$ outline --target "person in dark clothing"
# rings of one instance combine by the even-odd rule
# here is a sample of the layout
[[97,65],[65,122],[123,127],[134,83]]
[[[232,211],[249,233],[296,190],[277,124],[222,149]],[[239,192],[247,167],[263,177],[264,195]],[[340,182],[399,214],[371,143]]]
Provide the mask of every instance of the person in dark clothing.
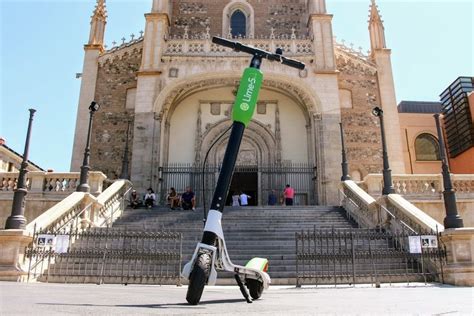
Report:
[[181,196],[181,206],[183,209],[184,210],[188,210],[193,209],[191,210],[195,211],[195,194],[192,190],[191,187],[188,186],[186,189],[186,193],[185,191]]
[[276,197],[275,192],[276,191],[272,190],[268,197],[268,204],[269,206],[273,206],[277,204],[277,195]]
[[152,188],[148,188],[144,199],[145,201],[145,206],[150,209],[151,208],[154,206],[156,200],[156,196]]

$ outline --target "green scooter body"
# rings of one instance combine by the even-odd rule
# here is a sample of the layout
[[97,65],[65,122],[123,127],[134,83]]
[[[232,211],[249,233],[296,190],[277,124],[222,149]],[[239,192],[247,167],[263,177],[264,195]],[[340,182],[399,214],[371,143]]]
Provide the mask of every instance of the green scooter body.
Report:
[[249,67],[245,69],[243,75],[241,79],[239,88],[233,108],[232,113],[232,117],[233,121],[241,122],[247,127],[251,120],[253,116],[258,99],[259,92],[263,81],[263,76],[262,72],[258,69]]

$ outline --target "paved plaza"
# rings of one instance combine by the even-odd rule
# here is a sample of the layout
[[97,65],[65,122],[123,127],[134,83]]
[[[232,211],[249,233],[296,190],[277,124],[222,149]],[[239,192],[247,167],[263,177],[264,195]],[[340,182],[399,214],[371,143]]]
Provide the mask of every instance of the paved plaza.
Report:
[[324,314],[337,315],[473,315],[474,288],[419,284],[401,285],[382,285],[382,289],[369,286],[345,287],[305,287],[301,289],[285,286],[275,286],[264,292],[262,298],[249,305],[245,302],[236,286],[226,286],[206,287],[200,306],[190,306],[185,302],[186,287],[167,286],[113,285],[70,284],[10,283],[0,282],[0,315],[246,315],[320,315]]

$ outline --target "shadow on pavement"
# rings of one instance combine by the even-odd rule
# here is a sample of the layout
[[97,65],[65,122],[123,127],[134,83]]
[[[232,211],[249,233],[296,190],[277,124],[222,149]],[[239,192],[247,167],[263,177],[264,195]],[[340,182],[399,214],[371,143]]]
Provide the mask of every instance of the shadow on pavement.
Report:
[[78,304],[56,303],[37,303],[37,305],[62,306],[90,307],[112,307],[135,308],[161,308],[176,307],[199,308],[199,305],[207,305],[229,303],[245,303],[245,300],[241,299],[228,299],[224,300],[217,300],[203,301],[197,306],[190,305],[187,303],[162,304],[139,304],[117,305],[111,305],[89,304],[86,303],[82,304]]

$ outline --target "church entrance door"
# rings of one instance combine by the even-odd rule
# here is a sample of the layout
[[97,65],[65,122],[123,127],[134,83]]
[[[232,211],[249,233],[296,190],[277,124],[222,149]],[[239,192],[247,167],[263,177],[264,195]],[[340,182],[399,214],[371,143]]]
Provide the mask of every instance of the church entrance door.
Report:
[[232,205],[232,195],[236,194],[240,194],[242,192],[252,197],[248,200],[250,206],[258,206],[258,172],[257,167],[241,167],[237,166],[234,172],[226,203],[226,205]]

